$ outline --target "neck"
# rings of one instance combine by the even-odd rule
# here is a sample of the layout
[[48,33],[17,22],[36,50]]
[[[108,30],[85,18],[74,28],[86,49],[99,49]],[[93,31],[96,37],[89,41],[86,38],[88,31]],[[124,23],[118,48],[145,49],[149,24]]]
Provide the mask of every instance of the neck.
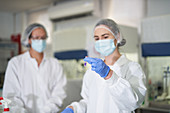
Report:
[[38,67],[42,61],[44,55],[42,51],[42,53],[40,53],[36,51],[32,48],[30,48],[29,53],[30,51],[30,56],[33,58],[35,58],[38,64]]
[[116,48],[114,52],[108,56],[105,56],[105,63],[108,65],[112,65],[118,60],[121,55],[118,50],[118,48]]

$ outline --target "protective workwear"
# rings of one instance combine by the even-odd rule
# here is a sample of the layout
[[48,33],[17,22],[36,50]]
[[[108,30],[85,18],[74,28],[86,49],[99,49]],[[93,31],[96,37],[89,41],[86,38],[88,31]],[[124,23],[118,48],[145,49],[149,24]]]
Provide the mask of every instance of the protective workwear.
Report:
[[118,26],[113,20],[109,19],[103,19],[101,20],[96,24],[95,29],[96,29],[102,26],[104,28],[105,27],[109,28],[109,30],[113,35],[114,33],[113,37],[114,35],[117,41],[118,45],[118,46],[122,46],[125,45],[126,41],[123,37],[120,31]]
[[29,45],[28,41],[31,34],[33,30],[37,29],[35,28],[40,28],[44,29],[44,30],[46,33],[47,36],[47,32],[44,26],[38,23],[34,23],[34,24],[29,25],[26,29],[24,33],[22,35],[21,42],[24,46],[29,47]]
[[111,78],[107,79],[108,80],[103,79],[96,73],[90,69],[85,73],[83,80],[81,95],[83,99],[78,102],[74,102],[70,105],[74,107],[74,113],[130,113],[140,106],[143,103],[146,91],[147,90],[145,84],[146,77],[139,64],[135,62],[130,61],[123,55],[112,65],[110,65],[110,69],[113,70],[113,74],[112,74]]
[[60,113],[74,113],[74,111],[70,108],[65,108],[67,109],[63,109],[65,110]]
[[11,100],[16,103],[15,104],[16,106],[20,106],[21,110],[23,107],[29,113],[51,113],[55,112],[55,113],[59,111],[59,107],[61,107],[63,99],[66,97],[66,92],[65,94],[64,88],[66,84],[66,77],[64,76],[62,67],[59,63],[57,59],[51,58],[46,58],[44,53],[44,55],[43,59],[40,65],[38,66],[36,59],[31,57],[29,52],[27,50],[27,52],[21,55],[14,57],[9,61],[6,72],[3,90],[3,96]]
[[46,47],[46,41],[44,40],[32,40],[31,47],[36,51],[40,53],[43,52]]
[[108,66],[103,62],[104,61],[98,58],[95,58],[87,57],[83,59],[85,60],[83,61],[89,62],[87,63],[91,64],[91,70],[96,72],[97,73],[102,77],[105,78],[108,74],[110,70],[109,66]]
[[111,55],[109,54],[113,53],[116,48],[116,47],[114,43],[114,39],[105,39],[103,40],[99,40],[95,42],[95,47],[96,51],[100,53],[101,55],[106,56]]

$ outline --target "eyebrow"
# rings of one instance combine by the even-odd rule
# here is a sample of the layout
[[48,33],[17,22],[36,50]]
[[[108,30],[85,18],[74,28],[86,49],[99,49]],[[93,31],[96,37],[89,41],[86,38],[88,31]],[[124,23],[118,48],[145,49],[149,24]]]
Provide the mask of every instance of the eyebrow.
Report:
[[[109,35],[109,33],[106,33],[101,36]],[[94,37],[99,37],[95,35]]]
[[109,33],[106,33],[101,36],[108,35],[109,35]]

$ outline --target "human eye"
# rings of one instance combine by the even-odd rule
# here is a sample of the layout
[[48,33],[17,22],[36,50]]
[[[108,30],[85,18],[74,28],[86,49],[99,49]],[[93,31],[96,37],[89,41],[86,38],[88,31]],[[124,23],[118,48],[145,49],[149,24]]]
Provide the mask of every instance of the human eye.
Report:
[[36,36],[32,36],[33,41],[34,40],[38,40],[38,37]]
[[45,37],[40,38],[43,40],[44,40],[47,38]]
[[98,36],[94,36],[95,41],[100,39],[99,38]]
[[99,38],[97,37],[95,37],[95,41],[99,40]]
[[104,36],[104,39],[106,39],[110,36]]

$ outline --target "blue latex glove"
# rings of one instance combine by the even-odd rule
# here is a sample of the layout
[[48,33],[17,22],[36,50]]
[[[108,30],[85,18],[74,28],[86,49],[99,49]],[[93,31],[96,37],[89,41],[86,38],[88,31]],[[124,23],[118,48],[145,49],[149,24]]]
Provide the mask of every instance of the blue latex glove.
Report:
[[65,109],[60,113],[74,113],[74,112],[71,108],[67,108]]
[[84,61],[89,62],[87,63],[91,64],[91,70],[96,72],[97,73],[102,77],[105,78],[108,74],[110,70],[110,67],[106,65],[103,61],[104,60],[102,60],[98,58],[95,58],[88,57],[84,58]]

